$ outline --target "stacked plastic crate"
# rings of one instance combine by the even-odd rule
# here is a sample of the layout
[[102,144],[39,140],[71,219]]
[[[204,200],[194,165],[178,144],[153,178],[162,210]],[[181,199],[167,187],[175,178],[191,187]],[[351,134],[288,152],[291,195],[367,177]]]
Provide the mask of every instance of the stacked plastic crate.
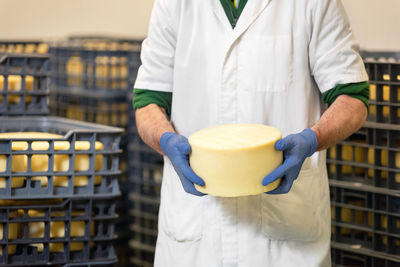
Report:
[[[126,132],[122,139],[122,147],[124,151],[121,160],[121,165],[123,172],[121,183],[122,197],[118,204],[121,216],[118,221],[119,239],[117,243],[117,248],[120,260],[119,266],[132,265],[129,261],[130,256],[139,253],[137,246],[137,236],[140,227],[135,214],[138,210],[144,213],[148,212],[141,199],[146,196],[141,193],[141,185],[146,186],[150,175],[153,175],[151,167],[146,167],[144,160],[153,161],[153,158],[160,158],[157,154],[140,141],[136,129],[132,104],[132,94],[133,86],[140,63],[140,42],[135,40],[97,36],[99,37],[75,36],[64,42],[51,46],[50,52],[52,64],[52,82],[51,109],[52,113],[60,116],[121,127],[125,128]],[[150,201],[157,202],[158,194],[148,196]],[[157,212],[152,211],[154,219],[157,222]],[[142,153],[146,153],[146,158],[142,158]],[[152,208],[158,210],[158,206]],[[140,192],[136,194],[131,192]]]
[[370,105],[368,119],[362,128],[343,142],[328,150],[327,160],[331,191],[332,223],[332,261],[339,266],[400,266],[400,124],[400,54],[390,53],[371,53],[362,53],[370,79]]
[[[49,59],[47,55],[17,53],[0,53],[0,266],[109,266],[115,264],[117,260],[113,246],[116,215],[116,197],[120,195],[118,183],[121,129],[69,120],[62,118],[45,116],[48,112],[47,104],[49,73]],[[0,44],[5,47],[11,43]]]

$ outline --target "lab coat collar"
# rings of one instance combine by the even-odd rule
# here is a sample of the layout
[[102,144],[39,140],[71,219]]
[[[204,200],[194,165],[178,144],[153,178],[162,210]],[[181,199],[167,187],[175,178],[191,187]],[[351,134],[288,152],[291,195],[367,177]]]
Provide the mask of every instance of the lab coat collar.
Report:
[[232,37],[234,41],[248,29],[248,28],[257,18],[265,9],[267,7],[271,0],[248,0],[247,4],[242,12],[235,28],[233,30],[231,25],[219,0],[209,0],[209,1],[214,13],[218,18],[222,24],[223,24],[227,31],[232,32]]

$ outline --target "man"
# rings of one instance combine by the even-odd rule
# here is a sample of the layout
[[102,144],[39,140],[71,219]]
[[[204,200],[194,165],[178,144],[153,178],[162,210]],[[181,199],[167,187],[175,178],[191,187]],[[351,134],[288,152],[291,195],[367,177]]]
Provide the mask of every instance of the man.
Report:
[[[142,46],[142,63],[135,86],[136,97],[134,102],[138,131],[145,142],[157,151],[165,155],[165,160],[159,217],[159,234],[156,247],[155,266],[250,266],[294,266],[299,267],[330,266],[330,214],[329,191],[325,162],[326,154],[324,149],[342,140],[355,131],[364,123],[367,114],[368,92],[367,76],[340,0],[241,0],[236,7],[228,0],[155,0],[148,37]],[[286,137],[275,144],[276,149],[283,151],[285,159],[282,165],[262,181],[265,185],[283,176],[280,186],[267,194],[235,198],[221,198],[201,195],[192,184],[204,185],[204,181],[193,173],[188,163],[190,148],[186,138],[196,130],[227,123],[259,123],[278,127]],[[320,92],[324,101],[330,105],[324,113]]]

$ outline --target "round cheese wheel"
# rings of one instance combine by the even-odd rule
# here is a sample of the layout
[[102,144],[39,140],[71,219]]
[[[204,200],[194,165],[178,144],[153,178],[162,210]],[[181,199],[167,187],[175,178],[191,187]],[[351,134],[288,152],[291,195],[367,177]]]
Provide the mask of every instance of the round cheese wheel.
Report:
[[204,187],[195,185],[198,191],[211,195],[225,197],[234,197],[260,194],[274,189],[280,184],[280,179],[266,186],[262,185],[263,178],[279,166],[283,160],[283,153],[274,148],[274,143],[282,137],[281,132],[277,129],[273,127],[259,124],[227,124],[213,127],[201,130],[193,134],[189,138],[189,142],[192,148],[190,156],[190,165],[194,172],[206,182]]

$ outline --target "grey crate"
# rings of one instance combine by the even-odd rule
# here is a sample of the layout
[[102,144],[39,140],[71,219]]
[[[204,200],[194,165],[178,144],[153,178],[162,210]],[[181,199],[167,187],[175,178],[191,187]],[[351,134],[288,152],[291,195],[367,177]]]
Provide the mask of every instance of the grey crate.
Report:
[[[66,198],[101,198],[117,196],[120,194],[118,183],[118,178],[120,174],[119,165],[119,155],[121,151],[119,147],[122,129],[101,125],[87,123],[54,117],[5,117],[0,120],[0,132],[41,132],[58,134],[64,136],[59,139],[20,139],[16,138],[0,139],[0,160],[6,163],[6,167],[0,171],[0,176],[4,185],[0,190],[0,199]],[[22,150],[12,150],[12,143],[22,141],[27,146]],[[32,170],[32,163],[39,159],[44,161],[43,166],[39,169]],[[13,169],[13,161],[22,160],[26,161],[26,166]],[[79,177],[87,177],[87,183],[82,185],[74,185],[74,181]],[[63,158],[64,165],[56,170],[55,160],[58,156]],[[76,142],[83,142],[89,147],[79,150],[75,149]],[[34,145],[38,142],[45,142],[49,146],[35,150]],[[67,146],[62,148],[55,148],[55,144],[61,141],[67,141]],[[12,182],[16,179],[24,179],[21,186],[12,186]],[[83,158],[88,166],[82,167],[75,167]],[[95,149],[96,142],[101,142],[103,148]],[[45,177],[46,184],[34,177]],[[67,179],[62,185],[58,179]]]
[[364,59],[366,69],[369,75],[370,83],[370,104],[368,120],[373,122],[397,124],[400,123],[400,52],[373,52],[363,51],[361,54]]
[[62,42],[52,45],[50,49],[52,74],[51,76],[52,90],[61,90],[70,88],[79,88],[83,90],[110,91],[117,93],[118,91],[127,92],[131,92],[133,88],[133,84],[136,78],[137,71],[140,64],[140,44],[125,42],[92,39],[88,40],[84,39],[77,39],[70,41]]
[[21,115],[43,115],[48,114],[49,111],[47,105],[49,70],[49,59],[47,55],[31,54],[0,54],[0,116]]
[[51,114],[57,116],[84,121],[125,128],[130,122],[128,121],[129,113],[134,111],[129,107],[133,104],[126,98],[125,94],[116,94],[112,92],[101,93],[79,90],[68,90],[55,90],[50,96],[50,106]]
[[[0,224],[3,228],[0,243],[2,251],[0,262],[1,266],[39,266],[50,265],[79,266],[98,263],[114,263],[116,258],[112,243],[115,239],[114,224],[117,217],[115,210],[116,200],[96,200],[92,199],[84,200],[62,199],[49,201],[16,201],[10,202],[5,206],[0,206]],[[71,231],[79,226],[80,230]]]

